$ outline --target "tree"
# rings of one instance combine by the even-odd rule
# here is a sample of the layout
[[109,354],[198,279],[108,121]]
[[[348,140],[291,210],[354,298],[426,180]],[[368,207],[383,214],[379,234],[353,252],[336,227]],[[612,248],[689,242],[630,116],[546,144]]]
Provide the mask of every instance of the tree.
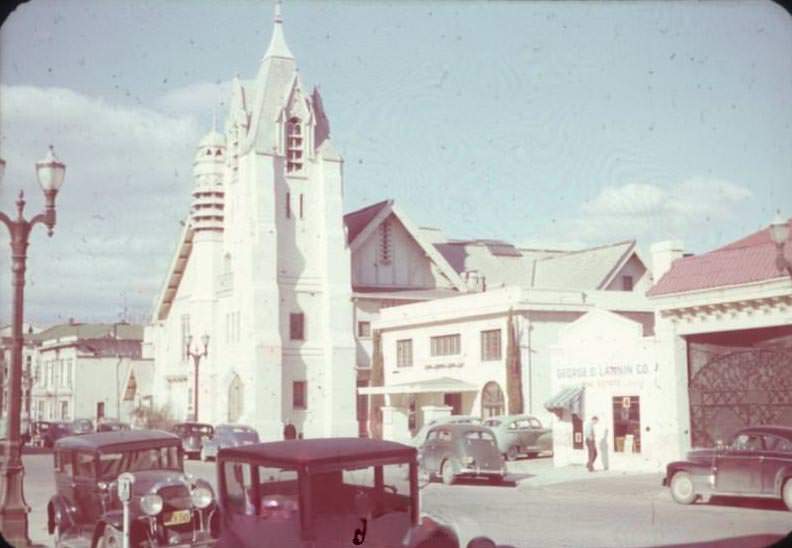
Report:
[[522,388],[521,358],[520,354],[518,328],[514,318],[513,310],[509,309],[507,328],[507,347],[506,364],[507,368],[506,387],[508,402],[508,414],[522,414],[524,407]]

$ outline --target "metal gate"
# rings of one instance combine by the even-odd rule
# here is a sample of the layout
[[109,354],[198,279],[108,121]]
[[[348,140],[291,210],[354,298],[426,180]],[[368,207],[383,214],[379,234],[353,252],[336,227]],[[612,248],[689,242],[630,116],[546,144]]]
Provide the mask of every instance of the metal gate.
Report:
[[691,439],[693,447],[712,447],[719,441],[727,442],[736,431],[744,426],[766,424],[778,424],[792,426],[792,352],[783,350],[749,349],[721,355],[701,367],[690,379],[689,389],[691,420]]

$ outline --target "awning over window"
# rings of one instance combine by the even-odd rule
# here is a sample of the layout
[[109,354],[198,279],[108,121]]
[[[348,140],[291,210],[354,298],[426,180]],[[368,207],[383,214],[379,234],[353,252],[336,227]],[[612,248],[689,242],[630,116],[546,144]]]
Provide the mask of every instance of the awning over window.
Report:
[[400,394],[431,393],[442,392],[440,393],[466,392],[479,391],[477,386],[457,379],[446,377],[422,381],[404,383],[385,386],[363,387],[358,388],[358,394],[365,395]]
[[568,387],[563,389],[550,399],[543,404],[547,410],[560,416],[564,409],[582,418],[583,405],[584,387],[580,386]]

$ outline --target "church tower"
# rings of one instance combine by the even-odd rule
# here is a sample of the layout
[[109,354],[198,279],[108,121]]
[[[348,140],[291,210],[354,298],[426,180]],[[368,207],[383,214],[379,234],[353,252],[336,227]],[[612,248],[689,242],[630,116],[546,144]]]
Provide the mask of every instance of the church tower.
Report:
[[[285,40],[279,3],[276,7],[272,37],[254,81],[234,79],[224,142],[228,143],[225,184],[225,249],[233,264],[234,292],[230,309],[239,308],[241,336],[238,351],[213,359],[215,367],[233,367],[243,380],[246,421],[258,428],[264,440],[280,439],[285,425],[291,424],[306,437],[356,435],[354,349],[349,252],[343,226],[342,191],[342,159],[330,143],[329,128],[318,90],[307,91],[300,77],[294,57]],[[219,374],[219,391],[230,376]]]

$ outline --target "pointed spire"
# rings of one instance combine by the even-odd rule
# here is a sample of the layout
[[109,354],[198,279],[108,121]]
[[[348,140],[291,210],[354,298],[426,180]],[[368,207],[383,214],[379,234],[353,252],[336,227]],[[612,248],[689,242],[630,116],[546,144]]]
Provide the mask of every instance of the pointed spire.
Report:
[[294,59],[294,57],[285,41],[283,30],[283,21],[281,13],[281,1],[277,0],[275,6],[273,33],[270,43],[264,58],[275,57]]

